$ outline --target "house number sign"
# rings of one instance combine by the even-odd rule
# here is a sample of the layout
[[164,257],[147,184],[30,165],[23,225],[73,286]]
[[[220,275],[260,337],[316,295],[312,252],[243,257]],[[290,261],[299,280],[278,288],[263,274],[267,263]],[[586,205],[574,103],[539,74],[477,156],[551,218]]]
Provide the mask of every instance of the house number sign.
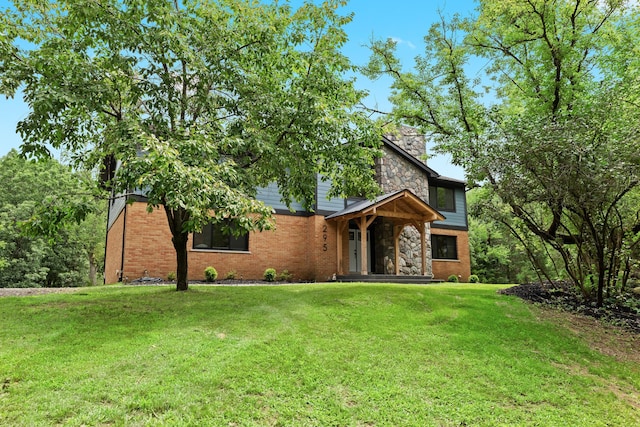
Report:
[[326,224],[322,226],[322,235],[323,243],[322,250],[326,252],[328,249],[327,241],[328,237],[328,228]]

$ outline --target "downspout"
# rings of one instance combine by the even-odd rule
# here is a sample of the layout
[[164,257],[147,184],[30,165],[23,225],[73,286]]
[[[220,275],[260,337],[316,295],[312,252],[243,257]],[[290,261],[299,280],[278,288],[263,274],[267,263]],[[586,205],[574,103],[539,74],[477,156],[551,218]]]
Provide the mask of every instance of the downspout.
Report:
[[125,243],[126,231],[128,203],[125,203],[124,210],[123,226],[122,243],[121,260],[121,264],[119,278],[119,282],[123,281],[124,264],[125,258]]
[[[318,187],[319,175],[317,172],[315,175],[314,193],[313,214],[314,215],[309,217],[312,221],[313,232],[311,234],[315,234],[316,226],[317,226],[316,221],[318,217],[319,204],[318,201]],[[318,280],[318,260],[319,254],[314,249],[313,253],[312,266],[312,274],[313,280]],[[309,227],[309,221],[307,221],[307,227]],[[326,221],[325,226],[326,228]]]
[[318,187],[319,175],[317,172],[315,175],[314,195],[314,201],[313,206],[314,212],[317,216],[317,212],[319,208],[318,195]]

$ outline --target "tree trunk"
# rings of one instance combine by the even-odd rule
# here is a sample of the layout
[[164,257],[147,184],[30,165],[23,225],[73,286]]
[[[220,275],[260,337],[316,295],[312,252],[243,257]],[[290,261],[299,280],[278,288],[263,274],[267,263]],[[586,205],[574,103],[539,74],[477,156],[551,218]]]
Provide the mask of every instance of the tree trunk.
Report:
[[97,265],[95,257],[95,255],[92,251],[90,254],[89,252],[89,281],[92,287],[96,285],[97,271]]
[[605,279],[604,262],[600,262],[599,265],[600,269],[598,273],[597,296],[597,302],[596,300],[597,307],[602,307],[603,305],[603,292],[605,285]]
[[187,249],[188,233],[183,230],[185,222],[189,220],[189,214],[182,208],[171,209],[164,204],[164,209],[167,216],[168,222],[172,236],[172,241],[176,254],[176,291],[184,291],[188,290],[188,282],[187,278],[188,270],[188,256]]
[[177,266],[176,270],[176,291],[184,291],[188,290],[188,280],[187,282],[188,264],[187,247],[188,233],[180,232],[173,236],[172,240],[176,253]]

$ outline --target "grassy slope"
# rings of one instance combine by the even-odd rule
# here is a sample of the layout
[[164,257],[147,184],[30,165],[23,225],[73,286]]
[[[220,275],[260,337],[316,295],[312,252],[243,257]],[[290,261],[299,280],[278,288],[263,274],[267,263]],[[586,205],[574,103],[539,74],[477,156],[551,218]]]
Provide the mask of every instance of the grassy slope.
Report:
[[537,309],[511,297],[496,295],[496,286],[464,285],[419,286],[338,284],[273,287],[195,287],[183,294],[165,287],[93,288],[74,294],[0,299],[0,425],[298,425],[437,426],[484,425],[640,425],[640,369],[631,363],[621,363],[591,350],[570,332],[536,317]]

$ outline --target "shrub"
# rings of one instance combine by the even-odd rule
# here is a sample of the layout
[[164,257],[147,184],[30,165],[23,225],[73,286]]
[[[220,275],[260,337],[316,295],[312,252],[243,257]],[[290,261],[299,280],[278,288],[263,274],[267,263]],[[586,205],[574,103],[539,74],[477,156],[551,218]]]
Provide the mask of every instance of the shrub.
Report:
[[293,274],[289,273],[289,271],[287,270],[283,270],[278,276],[278,280],[283,281],[291,282],[293,279]]
[[453,274],[449,276],[448,275],[447,282],[457,283],[459,282],[458,277],[458,276]]
[[237,276],[237,272],[234,270],[230,270],[226,275],[226,279],[228,280],[232,280],[236,278]]
[[168,281],[175,281],[176,279],[176,273],[174,272],[169,272],[167,276]]
[[474,274],[473,274],[469,276],[468,281],[470,283],[479,283],[480,281],[478,276]]
[[218,275],[218,274],[215,268],[211,266],[208,266],[204,271],[205,278],[207,282],[211,282],[215,281]]
[[273,268],[267,268],[265,271],[263,276],[265,281],[270,282],[272,282],[276,280],[277,274],[275,269]]

